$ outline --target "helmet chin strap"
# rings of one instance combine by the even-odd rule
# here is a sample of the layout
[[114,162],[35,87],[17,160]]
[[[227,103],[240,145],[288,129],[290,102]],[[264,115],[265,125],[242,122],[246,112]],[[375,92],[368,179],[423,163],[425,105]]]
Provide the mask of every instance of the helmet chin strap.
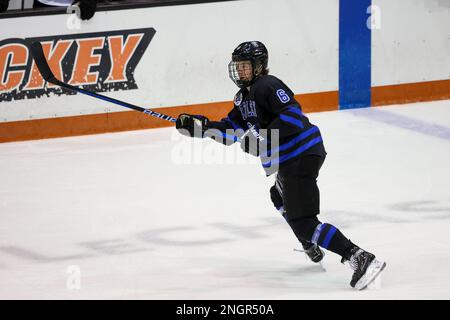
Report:
[[253,73],[253,75],[255,78],[261,75],[262,71],[262,66],[260,65],[256,68],[254,68]]
[[252,79],[248,82],[250,83],[246,86],[247,88],[247,89],[251,87],[256,79],[261,75],[262,71],[262,66],[260,65],[256,68],[252,65],[253,70],[252,75]]

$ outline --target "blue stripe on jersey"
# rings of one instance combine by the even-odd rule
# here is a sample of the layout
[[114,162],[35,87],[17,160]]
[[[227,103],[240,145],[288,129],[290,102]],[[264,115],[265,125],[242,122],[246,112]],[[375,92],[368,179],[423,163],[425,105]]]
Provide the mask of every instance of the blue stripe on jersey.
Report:
[[302,140],[315,133],[319,131],[319,129],[317,126],[313,126],[313,127],[304,132],[298,136],[294,138],[288,142],[285,143],[279,147],[279,151],[283,151],[290,148],[301,141]]
[[[316,126],[311,127],[311,128],[292,139],[285,143],[281,145],[278,149],[272,150],[271,149],[271,154],[274,154],[280,151],[283,151],[290,148],[299,143],[304,139],[313,134],[319,131],[318,127]],[[265,153],[261,156],[267,156],[267,153]]]
[[284,121],[292,124],[298,127],[303,128],[304,128],[302,121],[298,119],[282,114],[280,114],[280,119]]
[[230,135],[226,133],[221,131],[218,129],[210,129],[206,132],[211,132],[215,134],[213,135],[220,135],[224,138],[233,141],[233,142],[240,141],[240,138],[234,135]]
[[300,109],[300,108],[292,106],[291,106],[289,107],[284,111],[286,111],[291,112],[300,116],[304,115],[303,114],[301,110]]
[[277,157],[276,157],[272,161],[272,159],[262,164],[265,168],[281,163],[280,164],[300,154],[306,150],[319,143],[322,142],[322,138],[323,137],[319,136],[302,145],[298,148],[291,152],[281,156]]
[[235,141],[233,142],[239,141],[239,138],[236,136],[230,135],[226,133],[222,132],[220,133],[224,136],[223,137],[229,140]]
[[329,225],[330,227],[326,236],[324,240],[323,241],[321,246],[326,249],[327,249],[332,238],[336,232],[337,230],[333,225]]

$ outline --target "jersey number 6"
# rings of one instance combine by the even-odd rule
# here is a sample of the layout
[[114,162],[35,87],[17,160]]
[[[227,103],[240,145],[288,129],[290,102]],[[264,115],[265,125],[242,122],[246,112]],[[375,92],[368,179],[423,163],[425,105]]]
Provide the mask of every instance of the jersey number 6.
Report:
[[290,100],[289,96],[287,95],[283,89],[278,89],[276,92],[277,95],[279,99],[283,104],[289,102]]

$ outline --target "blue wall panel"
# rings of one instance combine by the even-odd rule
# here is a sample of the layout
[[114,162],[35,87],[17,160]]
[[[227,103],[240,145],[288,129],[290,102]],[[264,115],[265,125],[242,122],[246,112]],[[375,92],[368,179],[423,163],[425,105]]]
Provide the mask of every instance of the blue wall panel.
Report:
[[372,0],[340,0],[339,19],[339,98],[340,108],[345,109],[363,107],[367,107],[371,105],[371,31],[367,26],[367,22],[370,16],[367,12],[371,4]]

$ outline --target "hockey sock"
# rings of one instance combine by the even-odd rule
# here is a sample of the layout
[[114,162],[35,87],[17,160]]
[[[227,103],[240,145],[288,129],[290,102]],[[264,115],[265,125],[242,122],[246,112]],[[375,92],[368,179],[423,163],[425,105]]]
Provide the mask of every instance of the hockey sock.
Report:
[[339,229],[332,225],[327,223],[321,223],[323,224],[318,224],[310,241],[316,244],[323,248],[333,252],[343,257],[347,256],[349,251],[355,246],[352,242],[341,233]]
[[322,223],[315,217],[310,217],[306,218],[303,218],[291,220],[286,220],[294,232],[297,238],[302,244],[304,243],[311,242],[318,245],[323,248],[333,252],[345,258],[355,245],[348,239],[333,225],[326,223]]

